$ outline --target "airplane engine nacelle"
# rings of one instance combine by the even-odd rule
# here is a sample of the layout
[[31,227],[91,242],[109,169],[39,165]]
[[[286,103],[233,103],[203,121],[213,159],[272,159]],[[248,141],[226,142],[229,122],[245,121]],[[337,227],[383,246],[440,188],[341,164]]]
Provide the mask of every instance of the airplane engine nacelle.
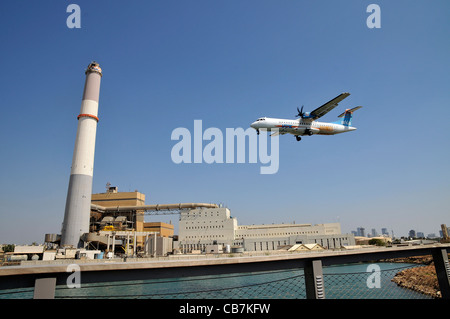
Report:
[[309,128],[307,129],[306,129],[303,135],[308,135],[310,136],[314,134],[317,134],[321,131],[317,128]]

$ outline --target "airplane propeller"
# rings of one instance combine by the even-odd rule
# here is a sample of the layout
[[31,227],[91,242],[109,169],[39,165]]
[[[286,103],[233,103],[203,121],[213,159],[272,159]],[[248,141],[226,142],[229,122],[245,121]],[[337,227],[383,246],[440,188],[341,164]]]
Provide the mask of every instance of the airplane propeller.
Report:
[[302,118],[304,117],[303,106],[303,104],[300,111],[298,108],[299,107],[297,107],[298,115],[297,113],[296,117],[300,117]]

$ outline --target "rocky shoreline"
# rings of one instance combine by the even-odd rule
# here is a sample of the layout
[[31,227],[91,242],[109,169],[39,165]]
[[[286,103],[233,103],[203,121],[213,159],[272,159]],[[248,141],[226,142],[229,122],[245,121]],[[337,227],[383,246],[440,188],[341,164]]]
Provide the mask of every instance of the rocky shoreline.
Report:
[[392,280],[394,282],[399,286],[413,290],[432,297],[433,298],[441,298],[441,295],[433,260],[431,256],[421,256],[419,257],[412,257],[392,259],[382,260],[386,262],[394,262],[409,263],[420,264],[420,266],[404,270],[397,273]]

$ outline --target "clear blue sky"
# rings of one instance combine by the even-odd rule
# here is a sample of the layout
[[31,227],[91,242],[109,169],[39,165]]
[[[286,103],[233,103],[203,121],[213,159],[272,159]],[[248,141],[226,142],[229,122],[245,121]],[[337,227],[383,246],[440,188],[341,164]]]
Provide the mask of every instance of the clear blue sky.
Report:
[[[393,230],[396,236],[406,235],[410,229],[437,234],[442,223],[449,225],[450,183],[449,156],[450,44],[449,1],[263,1],[257,0],[207,1],[0,1],[0,77],[2,121],[0,128],[0,243],[43,243],[44,233],[59,233],[62,222],[86,67],[93,60],[99,61],[104,73],[101,85],[93,191],[104,192],[107,181],[125,191],[138,190],[146,194],[146,203],[210,202],[226,204],[240,224],[281,223],[323,223],[340,221],[343,233],[360,227]],[[311,136],[297,142],[293,136],[280,136],[280,168],[276,175],[259,175],[260,164],[173,164],[169,153],[176,142],[171,140],[171,133],[177,126],[192,129],[195,118],[203,120],[203,127],[246,128],[259,116],[293,118],[301,104],[310,111],[342,92],[350,92],[351,96],[321,120],[332,121],[346,108],[363,105],[352,120],[358,131],[334,136]],[[68,3],[77,3],[81,9],[81,29],[69,29],[66,25]],[[372,2],[381,6],[381,29],[368,29],[366,8]]]

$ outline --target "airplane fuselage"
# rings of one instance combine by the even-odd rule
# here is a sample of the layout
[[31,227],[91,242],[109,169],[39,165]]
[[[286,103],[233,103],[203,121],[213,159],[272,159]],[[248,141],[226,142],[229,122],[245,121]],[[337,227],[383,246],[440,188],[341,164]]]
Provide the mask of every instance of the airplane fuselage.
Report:
[[260,118],[251,124],[250,126],[258,131],[261,129],[263,130],[272,131],[278,130],[280,134],[284,134],[288,133],[296,136],[311,135],[315,134],[320,135],[333,135],[356,130],[355,126],[353,127],[335,123],[322,122],[305,119],[287,119],[271,118],[263,117],[265,118]]

